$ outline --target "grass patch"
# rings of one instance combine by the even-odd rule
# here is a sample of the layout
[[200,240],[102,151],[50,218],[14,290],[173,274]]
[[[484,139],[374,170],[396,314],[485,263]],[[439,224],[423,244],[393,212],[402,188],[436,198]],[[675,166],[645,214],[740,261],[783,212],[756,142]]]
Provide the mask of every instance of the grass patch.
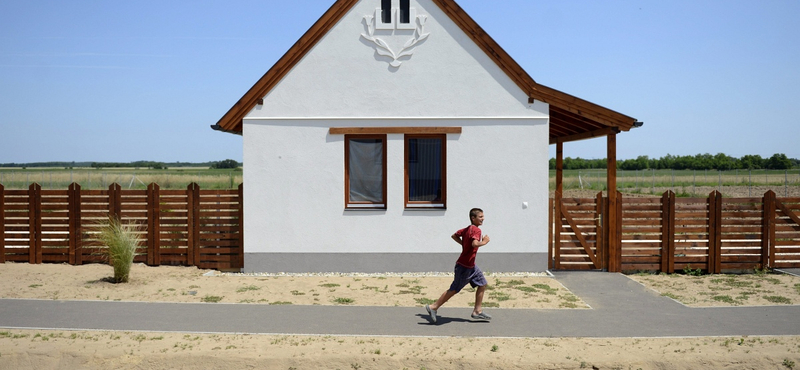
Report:
[[790,299],[782,296],[764,296],[763,298],[768,301],[773,303],[784,304],[790,304],[792,303]]
[[331,288],[339,287],[340,285],[341,284],[331,283],[324,283],[326,284],[321,284],[319,285],[320,287]]
[[209,303],[217,303],[221,301],[225,297],[221,296],[219,296],[207,295],[202,298],[201,299],[202,302]]
[[256,291],[261,289],[261,288],[254,285],[248,285],[250,286],[246,286],[238,288],[236,292],[239,293],[241,293],[249,291]]
[[339,297],[341,298],[334,298],[333,302],[337,304],[347,305],[355,303],[355,300],[351,298],[345,298]]
[[501,292],[497,291],[493,291],[488,294],[488,298],[493,299],[499,301],[505,301],[510,300],[512,299],[508,293]]
[[436,300],[428,298],[423,297],[421,298],[414,298],[414,299],[418,304],[423,305],[428,305],[432,304],[436,302]]
[[736,305],[741,304],[728,295],[715,295],[717,296],[712,296],[711,299],[715,301]]
[[269,305],[291,305],[294,303],[287,301],[277,301],[273,302],[270,302]]
[[422,294],[422,290],[425,287],[417,285],[416,286],[410,287],[406,290],[401,290],[397,293],[399,294]]

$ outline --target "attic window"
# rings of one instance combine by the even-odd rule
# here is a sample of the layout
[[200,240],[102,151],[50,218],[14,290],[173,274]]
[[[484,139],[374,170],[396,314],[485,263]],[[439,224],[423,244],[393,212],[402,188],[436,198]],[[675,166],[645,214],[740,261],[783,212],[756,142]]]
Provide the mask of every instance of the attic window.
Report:
[[402,23],[406,24],[410,23],[410,0],[400,0],[400,23]]
[[381,22],[386,24],[391,23],[392,23],[392,0],[382,0],[381,3]]

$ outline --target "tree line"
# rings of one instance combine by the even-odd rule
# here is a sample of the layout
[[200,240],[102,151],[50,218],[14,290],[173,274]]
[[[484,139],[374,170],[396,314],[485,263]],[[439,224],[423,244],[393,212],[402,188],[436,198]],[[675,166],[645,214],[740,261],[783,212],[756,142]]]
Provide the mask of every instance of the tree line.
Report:
[[169,162],[147,161],[121,162],[46,162],[20,163],[0,163],[0,168],[5,167],[24,168],[58,168],[60,167],[68,169],[77,168],[93,168],[97,169],[106,168],[128,168],[161,169],[187,167],[208,167],[214,169],[234,169],[242,166],[243,163],[230,159],[220,161],[204,162]]
[[[788,158],[784,153],[777,153],[768,158],[764,158],[759,155],[747,155],[737,158],[721,153],[714,155],[706,153],[694,155],[678,156],[669,154],[660,158],[650,158],[646,156],[639,156],[635,159],[617,160],[617,169],[624,170],[666,169],[683,170],[718,170],[723,171],[741,169],[766,169],[783,170],[795,168],[800,168],[800,161],[796,158]],[[575,158],[565,157],[563,161],[563,169],[567,170],[584,169],[607,169],[607,159],[584,159],[579,157]],[[550,169],[556,169],[556,159],[551,157],[549,165]]]

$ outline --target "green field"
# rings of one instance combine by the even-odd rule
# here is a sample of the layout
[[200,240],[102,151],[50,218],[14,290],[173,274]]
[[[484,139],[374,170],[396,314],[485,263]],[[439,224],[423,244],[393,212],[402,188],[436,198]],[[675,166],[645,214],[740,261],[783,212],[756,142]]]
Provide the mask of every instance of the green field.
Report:
[[[800,168],[790,170],[735,170],[727,171],[705,170],[665,170],[617,171],[617,188],[623,192],[650,194],[660,194],[666,189],[672,189],[677,193],[682,193],[688,195],[700,191],[710,187],[719,189],[728,187],[745,188],[769,188],[778,193],[786,188],[800,188]],[[572,189],[594,190],[598,191],[606,190],[606,169],[592,169],[590,170],[563,170],[563,184],[565,190]],[[550,170],[550,190],[555,190],[555,170]]]
[[[162,170],[122,168],[105,168],[101,169],[83,168],[74,169],[50,168],[23,169],[19,168],[0,168],[0,182],[7,189],[27,189],[31,183],[38,183],[45,189],[66,189],[72,181],[80,184],[83,189],[107,189],[110,184],[117,183],[124,189],[146,189],[148,183],[156,183],[163,189],[184,189],[192,182],[198,183],[202,189],[233,189],[243,182],[241,169],[218,169],[182,167]],[[731,171],[671,170],[617,171],[617,182],[619,191],[650,194],[660,194],[666,188],[685,193],[709,187],[769,187],[779,193],[784,188],[800,188],[800,168],[790,170],[735,170]],[[595,169],[593,170],[565,170],[563,177],[564,189],[606,190],[606,169]],[[555,189],[555,170],[550,170],[550,190]]]
[[61,168],[38,168],[32,169],[10,168],[0,168],[0,184],[4,185],[6,189],[26,189],[33,183],[39,183],[43,189],[67,189],[72,182],[78,183],[82,189],[106,189],[113,183],[118,183],[122,189],[146,189],[148,184],[155,183],[159,185],[161,189],[186,189],[189,184],[193,182],[197,183],[201,189],[236,189],[243,181],[241,169],[218,169],[182,167],[160,170],[125,168],[104,168],[100,169],[86,168],[65,169]]

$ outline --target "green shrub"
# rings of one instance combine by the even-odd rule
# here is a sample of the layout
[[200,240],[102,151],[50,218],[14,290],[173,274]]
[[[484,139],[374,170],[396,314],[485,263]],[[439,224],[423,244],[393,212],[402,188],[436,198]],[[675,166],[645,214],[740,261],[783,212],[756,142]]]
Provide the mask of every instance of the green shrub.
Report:
[[113,283],[125,283],[129,281],[130,270],[135,256],[137,247],[143,243],[144,239],[141,233],[141,226],[134,223],[123,223],[117,218],[110,216],[108,222],[101,225],[99,230],[98,239],[108,247],[102,251],[104,258],[112,265],[114,272]]

